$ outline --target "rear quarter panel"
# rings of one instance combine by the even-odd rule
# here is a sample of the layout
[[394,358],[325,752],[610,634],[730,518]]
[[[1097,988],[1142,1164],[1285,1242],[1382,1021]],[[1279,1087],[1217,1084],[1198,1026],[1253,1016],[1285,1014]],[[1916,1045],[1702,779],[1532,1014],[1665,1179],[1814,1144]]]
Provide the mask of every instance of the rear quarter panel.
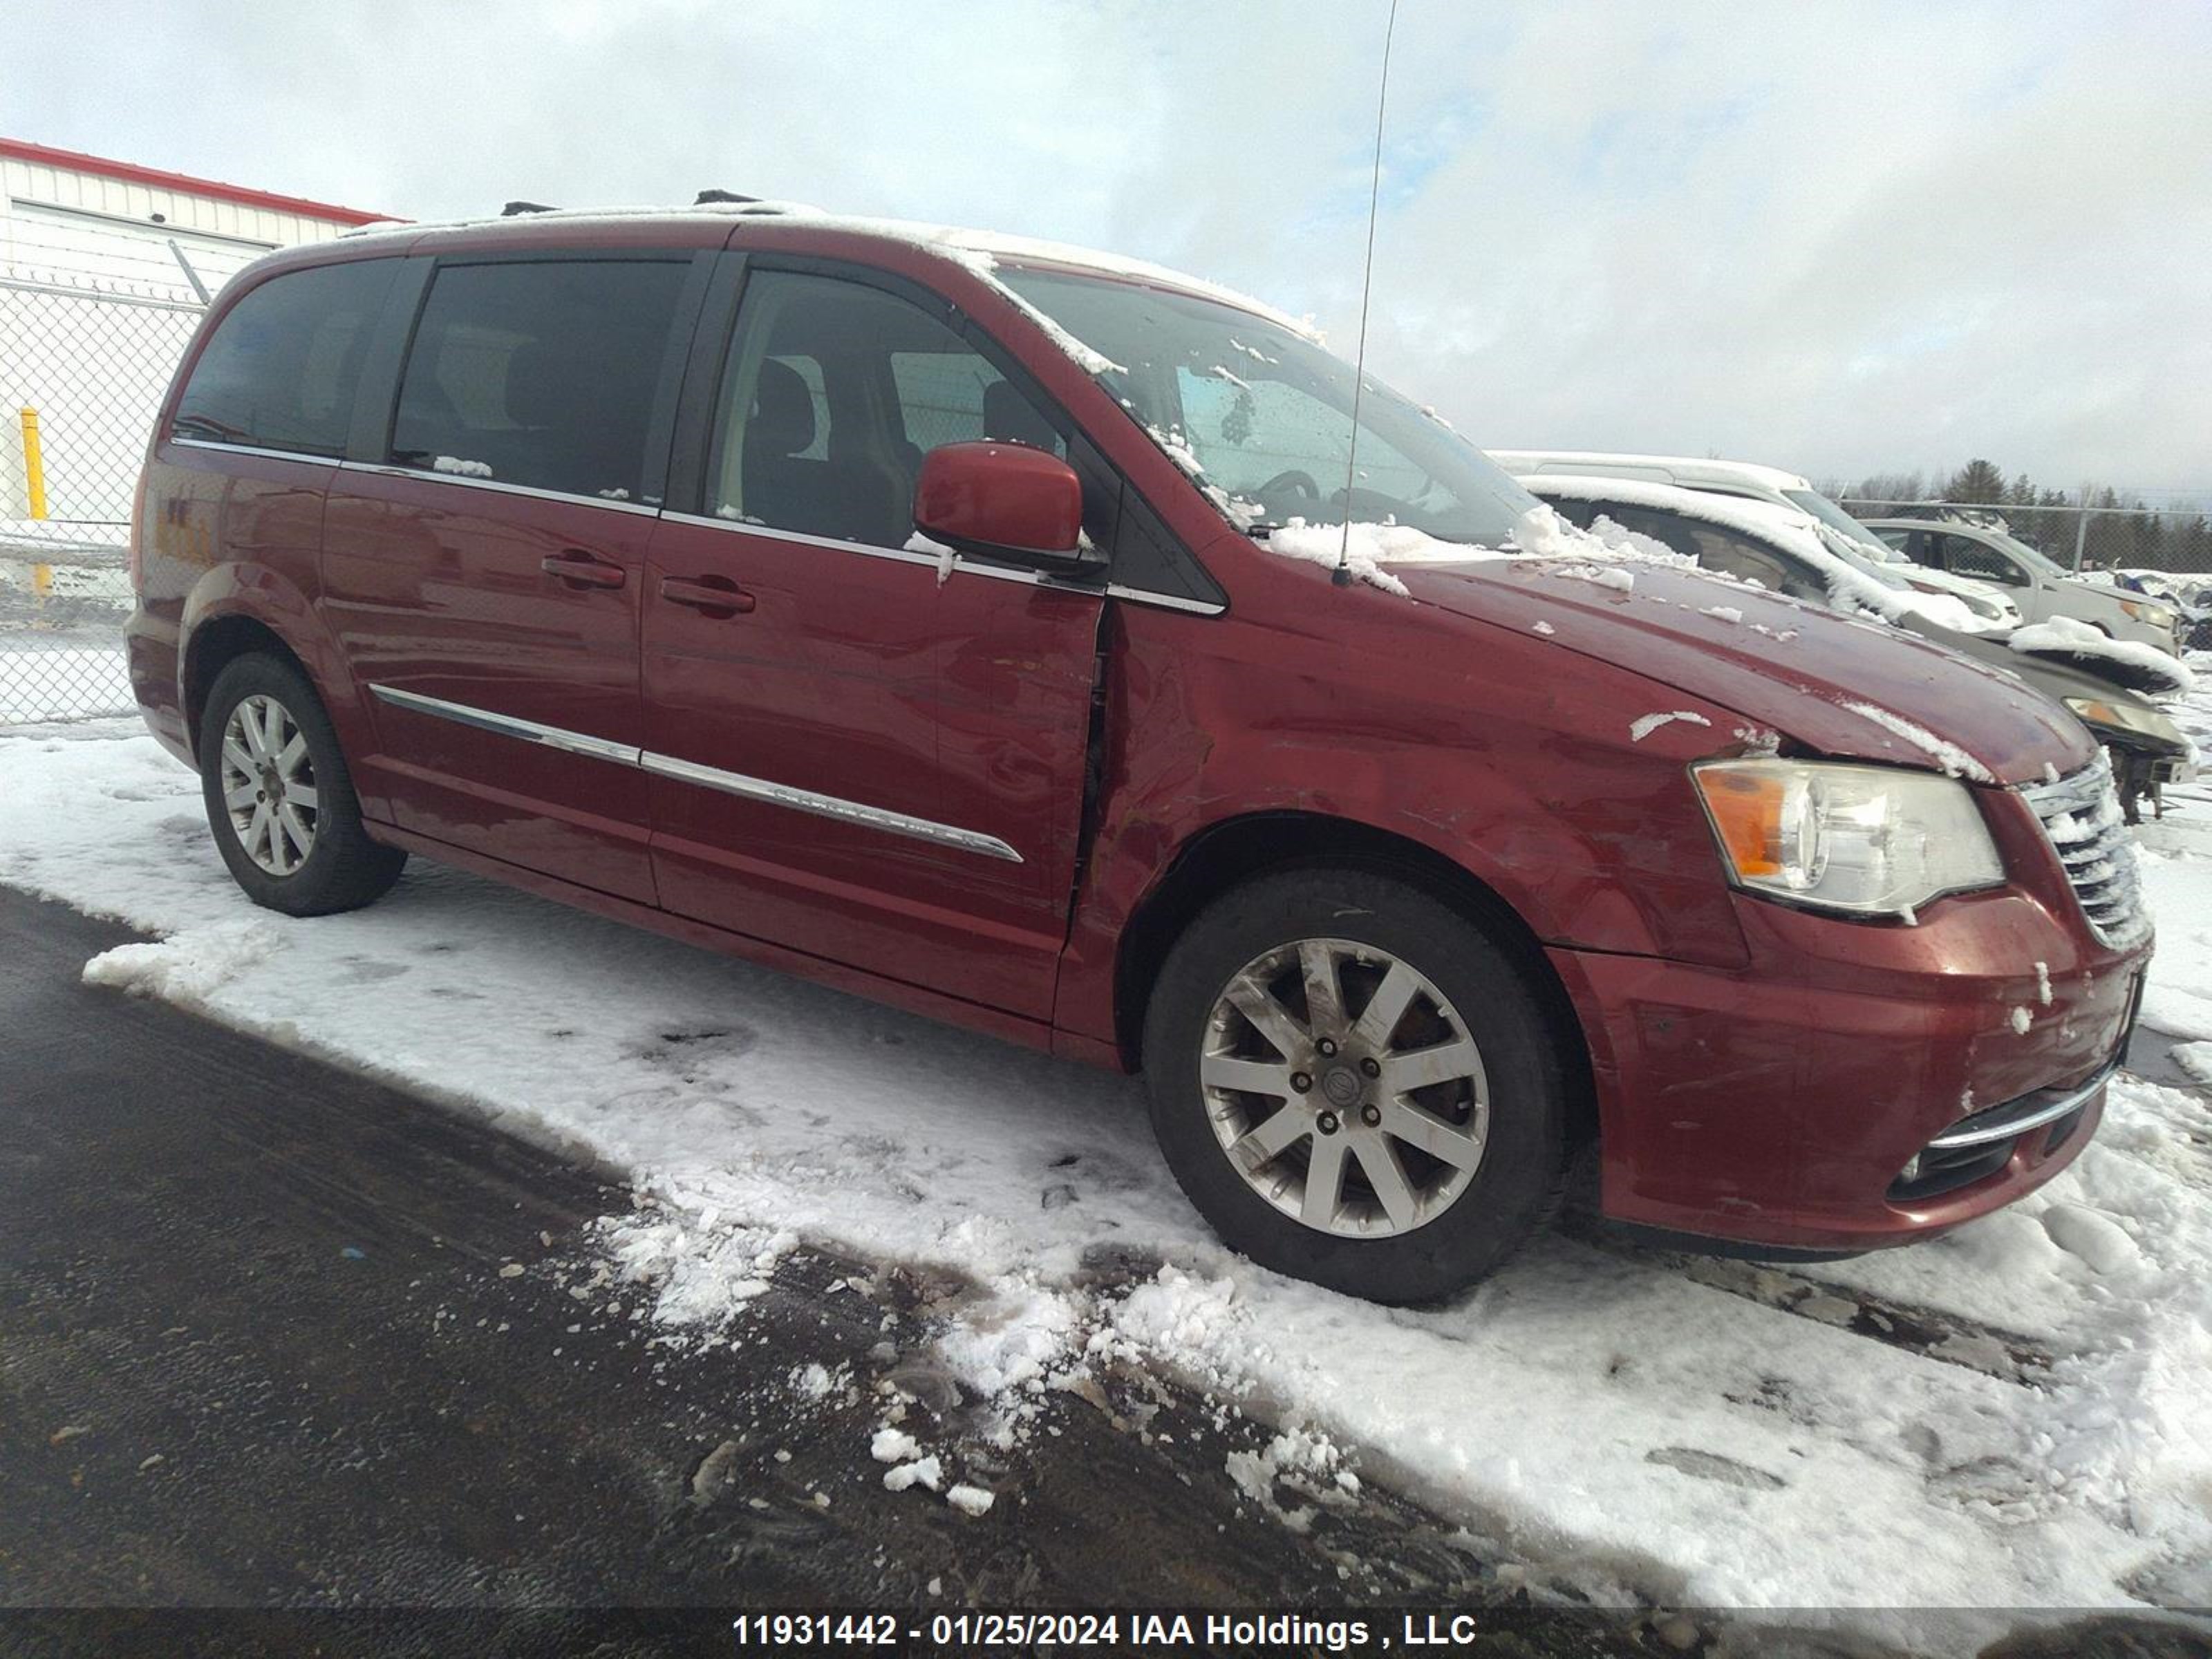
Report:
[[[204,682],[204,651],[213,623],[231,617],[248,617],[270,629],[300,660],[320,693],[348,754],[367,753],[371,733],[336,644],[316,608],[324,492],[336,469],[327,464],[165,443],[158,447],[150,466],[139,614],[132,624],[132,665],[142,706],[159,737],[167,730],[180,735],[189,760],[197,740],[187,692],[196,677]],[[365,796],[362,805],[371,817],[385,817],[381,804]]]

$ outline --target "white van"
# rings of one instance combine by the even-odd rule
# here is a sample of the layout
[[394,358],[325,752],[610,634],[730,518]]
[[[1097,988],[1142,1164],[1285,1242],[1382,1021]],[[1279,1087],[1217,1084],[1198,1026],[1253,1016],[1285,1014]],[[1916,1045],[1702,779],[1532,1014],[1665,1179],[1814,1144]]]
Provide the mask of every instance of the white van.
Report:
[[1706,459],[1588,452],[1493,450],[1487,453],[1506,471],[1523,478],[1547,475],[1589,476],[1622,478],[1763,501],[1804,513],[1847,545],[1838,551],[1889,567],[1921,591],[1953,594],[1965,603],[1982,631],[2002,631],[2021,625],[2025,617],[2005,591],[1990,583],[1913,563],[1814,489],[1805,477],[1757,464]]

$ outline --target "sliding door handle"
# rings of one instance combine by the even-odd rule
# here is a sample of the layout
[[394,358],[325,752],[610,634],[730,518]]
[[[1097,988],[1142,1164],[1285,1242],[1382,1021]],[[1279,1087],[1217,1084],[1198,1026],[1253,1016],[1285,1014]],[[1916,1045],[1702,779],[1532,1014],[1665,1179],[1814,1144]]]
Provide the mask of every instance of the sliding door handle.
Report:
[[658,592],[664,601],[695,609],[708,617],[720,619],[754,611],[756,597],[725,577],[709,576],[696,580],[663,577]]
[[627,580],[624,567],[601,559],[582,550],[571,549],[540,560],[543,572],[579,588],[619,589]]

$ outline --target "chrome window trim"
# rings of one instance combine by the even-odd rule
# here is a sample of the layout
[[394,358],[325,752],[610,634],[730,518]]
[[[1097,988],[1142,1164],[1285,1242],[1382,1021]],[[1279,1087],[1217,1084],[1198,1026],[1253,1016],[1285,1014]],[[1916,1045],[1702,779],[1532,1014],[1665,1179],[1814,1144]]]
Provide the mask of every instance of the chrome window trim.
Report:
[[[872,557],[934,567],[939,562],[937,555],[791,531],[758,522],[669,511],[661,515],[669,522],[722,532],[752,535],[794,544],[813,546]],[[1079,593],[1102,593],[1121,600],[1209,616],[1222,614],[1227,607],[1214,603],[1169,595],[1109,582],[1103,586],[1068,581],[1042,572],[1012,569],[972,562],[956,555],[957,570],[990,579]]]
[[380,684],[373,684],[370,689],[380,699],[398,707],[502,735],[623,765],[638,766],[641,750],[635,747]]
[[[749,534],[786,543],[817,547],[902,562],[935,567],[939,556],[908,549],[894,549],[878,544],[789,531],[752,520],[727,519],[668,510],[662,516],[670,522],[726,532]],[[1026,579],[1021,573],[995,572],[985,573]],[[979,567],[963,566],[974,571]]]
[[180,447],[327,466],[347,471],[426,481],[631,514],[659,516],[660,510],[655,503],[623,501],[391,464],[372,464],[310,453],[173,435],[166,441]]
[[625,766],[747,799],[945,846],[1017,864],[1025,861],[1013,847],[996,836],[716,768],[380,684],[372,684],[370,690],[380,699],[395,706],[501,735]]
[[339,467],[345,464],[338,457],[318,455],[308,452],[280,450],[224,441],[190,438],[172,434],[165,441],[178,447],[232,453],[330,467]]
[[998,837],[838,798],[647,751],[639,763],[647,773],[801,811],[952,847],[1013,863],[1024,862],[1018,852]]
[[343,471],[401,477],[593,507],[627,514],[659,516],[660,507],[651,502],[626,501],[541,488],[391,463],[368,463],[343,459],[336,464]]
[[1105,591],[1112,597],[1131,602],[1201,616],[1212,617],[1224,614],[1228,607],[1218,603],[1160,593],[1153,591],[1127,587],[1109,582]]

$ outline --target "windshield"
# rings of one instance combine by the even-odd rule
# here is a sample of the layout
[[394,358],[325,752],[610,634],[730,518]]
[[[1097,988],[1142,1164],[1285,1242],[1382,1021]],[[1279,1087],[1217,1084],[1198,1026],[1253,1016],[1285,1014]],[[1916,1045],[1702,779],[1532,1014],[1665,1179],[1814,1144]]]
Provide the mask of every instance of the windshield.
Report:
[[1809,489],[1790,489],[1781,492],[1787,500],[1825,525],[1867,550],[1867,556],[1877,562],[1890,562],[1892,550],[1871,532],[1820,492]]
[[2055,562],[2039,550],[2003,531],[1985,530],[1983,533],[1995,544],[2000,546],[2045,575],[2069,579],[2073,578],[2075,573]]
[[1255,532],[1298,518],[1310,523],[1395,522],[1444,541],[1497,548],[1536,501],[1480,451],[1370,376],[1360,398],[1355,476],[1351,477],[1353,368],[1291,330],[1229,304],[1123,282],[1000,265],[994,277],[1093,353],[1110,361],[1097,378],[1163,448],[1187,469],[1241,527]]

